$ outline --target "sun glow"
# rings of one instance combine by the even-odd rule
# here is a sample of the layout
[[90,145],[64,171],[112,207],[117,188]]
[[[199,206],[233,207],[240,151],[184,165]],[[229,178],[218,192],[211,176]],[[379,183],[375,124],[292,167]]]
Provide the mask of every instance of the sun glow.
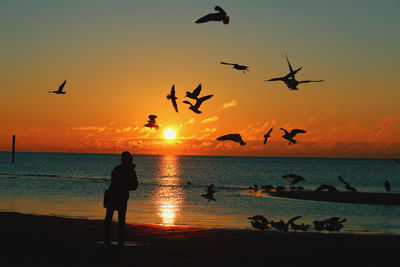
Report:
[[170,128],[169,128],[165,130],[164,133],[164,138],[168,140],[172,140],[175,139],[176,135],[176,131],[174,129]]

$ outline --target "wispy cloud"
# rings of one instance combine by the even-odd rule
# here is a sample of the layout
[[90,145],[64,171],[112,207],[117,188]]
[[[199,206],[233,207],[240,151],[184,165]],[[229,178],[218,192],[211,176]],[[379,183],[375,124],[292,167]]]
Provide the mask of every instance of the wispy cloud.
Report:
[[207,118],[200,122],[203,124],[213,122],[218,120],[219,118],[218,116],[214,116],[214,117]]
[[232,100],[232,101],[225,103],[218,109],[221,110],[233,107],[234,106],[238,105],[238,102],[236,100]]

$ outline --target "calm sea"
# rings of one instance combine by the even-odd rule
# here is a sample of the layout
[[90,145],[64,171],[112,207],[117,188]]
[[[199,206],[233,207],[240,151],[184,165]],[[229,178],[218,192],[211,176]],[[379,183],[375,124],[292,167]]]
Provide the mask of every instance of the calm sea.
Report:
[[[385,192],[383,184],[387,178],[391,183],[393,192],[400,193],[400,164],[390,159],[349,159],[303,158],[234,157],[208,156],[135,155],[134,160],[139,180],[139,187],[137,191],[132,192],[128,205],[127,220],[132,223],[151,223],[169,225],[189,225],[222,228],[252,228],[246,217],[260,214],[272,220],[286,220],[298,215],[304,216],[298,222],[310,223],[314,220],[320,220],[335,216],[347,219],[343,231],[351,232],[400,234],[400,206],[390,206],[323,202],[272,198],[262,192],[252,192],[248,188],[254,184],[289,185],[282,175],[293,173],[303,176],[306,180],[302,185],[306,189],[314,189],[323,184],[330,184],[341,190],[345,190],[338,178],[339,174],[358,191],[371,192]],[[102,206],[103,191],[109,186],[111,169],[120,162],[120,156],[111,154],[32,153],[16,153],[16,164],[11,164],[11,154],[7,152],[0,152],[0,210],[39,214],[45,214],[94,219],[103,219],[105,212]],[[214,183],[216,191],[216,201],[209,202],[200,195],[206,192],[205,186]]]

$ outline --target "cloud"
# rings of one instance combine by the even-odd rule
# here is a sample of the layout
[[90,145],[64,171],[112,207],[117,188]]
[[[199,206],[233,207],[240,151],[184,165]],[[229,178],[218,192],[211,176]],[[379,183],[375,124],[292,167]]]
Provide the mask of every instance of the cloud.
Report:
[[220,118],[218,116],[214,116],[214,117],[207,118],[200,122],[203,124],[216,121]]
[[397,116],[393,115],[391,115],[387,117],[381,122],[375,126],[375,129],[383,129],[385,128],[390,124],[396,121],[397,120]]
[[206,133],[212,133],[216,132],[217,129],[215,128],[208,128],[208,127],[203,131]]
[[185,125],[189,124],[193,124],[195,122],[195,118],[192,118],[186,122],[185,121]]
[[238,102],[236,100],[232,100],[232,101],[225,103],[218,109],[221,110],[229,108],[237,105],[238,105]]

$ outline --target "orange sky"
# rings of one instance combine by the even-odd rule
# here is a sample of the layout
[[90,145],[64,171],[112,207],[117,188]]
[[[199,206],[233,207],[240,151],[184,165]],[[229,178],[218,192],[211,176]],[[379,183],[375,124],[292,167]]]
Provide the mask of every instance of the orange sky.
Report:
[[[386,1],[384,5],[369,0],[362,6],[350,4],[345,11],[337,4],[325,2],[317,5],[307,1],[300,6],[274,2],[270,7],[260,0],[249,5],[240,1],[224,1],[220,3],[231,16],[231,24],[213,23],[197,25],[192,22],[202,15],[212,11],[214,3],[193,1],[183,4],[178,1],[154,5],[137,1],[112,5],[106,1],[98,1],[95,7],[77,2],[65,3],[48,3],[45,8],[29,4],[29,1],[5,1],[0,8],[0,32],[4,37],[0,49],[2,61],[0,69],[0,151],[9,151],[11,147],[11,134],[17,134],[17,151],[113,153],[129,150],[134,153],[268,156],[379,157],[400,158],[400,90],[397,80],[400,58],[400,37],[394,34],[400,26],[398,15],[392,11],[399,7],[398,2]],[[302,84],[299,91],[289,91],[282,82],[263,82],[263,80],[287,74],[288,68],[284,58],[286,52],[294,68],[304,67],[298,74],[297,79],[325,79],[324,83]],[[201,106],[202,114],[194,114],[182,101],[186,91],[192,91],[200,82],[203,86],[202,95],[215,94]],[[298,144],[288,147],[279,127],[305,129],[308,133],[297,136]],[[216,141],[217,137],[230,133],[240,133],[248,145]],[[176,88],[180,113],[176,113],[165,97],[174,83]],[[149,114],[157,114],[160,130],[143,127]],[[244,74],[218,62],[232,62],[250,66],[250,71]],[[163,131],[170,126],[177,131],[177,140],[169,141],[163,140]],[[65,96],[49,94],[48,90],[56,90],[63,79],[67,79]],[[263,136],[272,126],[274,129],[268,144],[263,146]]]

